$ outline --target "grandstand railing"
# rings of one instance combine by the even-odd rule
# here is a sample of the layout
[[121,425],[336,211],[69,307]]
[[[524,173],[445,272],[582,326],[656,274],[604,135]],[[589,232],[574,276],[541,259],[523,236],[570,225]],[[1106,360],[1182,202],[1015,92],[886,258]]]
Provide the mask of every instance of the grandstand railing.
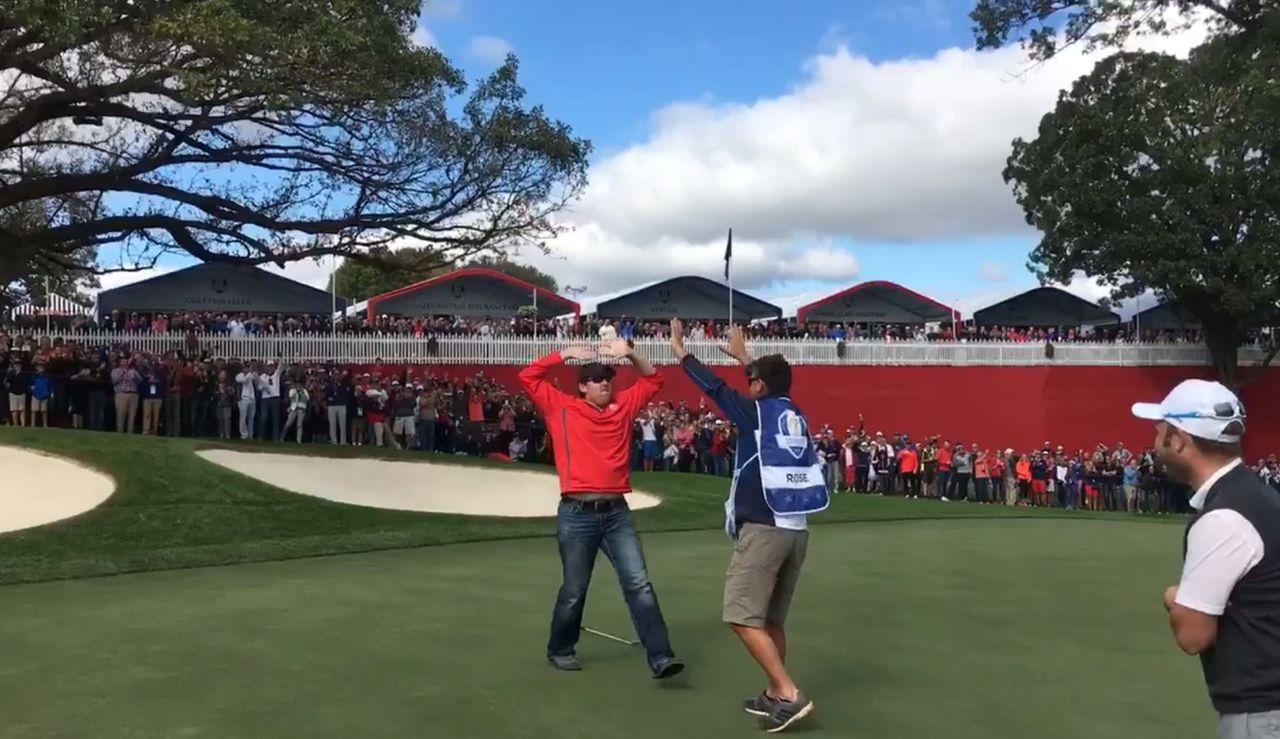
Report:
[[[1055,344],[1051,359],[1042,343],[968,342],[858,341],[842,343],[819,339],[776,339],[748,341],[753,356],[779,352],[795,365],[853,365],[1032,366],[1055,365],[1100,366],[1202,366],[1210,364],[1208,350],[1200,344],[1139,344],[1071,343]],[[524,364],[557,349],[579,343],[583,340],[502,336],[443,337],[377,336],[326,333],[305,335],[199,335],[199,349],[215,358],[272,359],[282,356],[291,361],[365,364],[380,363],[513,365]],[[176,333],[52,332],[47,336],[98,346],[128,345],[132,350],[156,353],[187,349],[186,335]],[[673,362],[667,339],[639,339],[634,342],[639,353],[659,365]],[[733,364],[719,349],[723,342],[690,340],[685,345],[703,361],[712,364]],[[1261,348],[1249,346],[1240,348],[1240,363],[1251,364],[1263,357]]]

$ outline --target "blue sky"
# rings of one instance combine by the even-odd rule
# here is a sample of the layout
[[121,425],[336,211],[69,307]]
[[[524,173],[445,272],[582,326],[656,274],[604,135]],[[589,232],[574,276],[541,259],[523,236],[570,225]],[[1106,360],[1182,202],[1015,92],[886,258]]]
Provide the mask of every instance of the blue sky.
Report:
[[[981,53],[973,49],[969,19],[972,0],[750,2],[691,0],[679,3],[626,3],[615,0],[550,0],[520,4],[502,0],[427,0],[416,38],[439,48],[475,79],[493,69],[508,49],[518,56],[527,97],[596,145],[587,192],[561,219],[575,230],[552,243],[553,255],[521,254],[521,258],[592,295],[680,274],[721,277],[725,230],[735,228],[735,285],[790,308],[864,280],[893,280],[967,312],[1037,284],[1024,265],[1037,240],[1000,177],[1013,137],[1033,135],[1039,118],[1051,109],[1059,90],[1087,71],[1095,60],[1075,51],[1034,69],[1018,48]],[[298,279],[323,286],[326,268],[304,263],[285,270]],[[1067,286],[1088,298],[1104,292],[1083,278]]]
[[463,0],[446,5],[442,18],[428,8],[423,18],[444,51],[476,75],[489,66],[465,54],[472,37],[486,35],[506,39],[520,55],[522,76],[531,95],[607,151],[645,138],[649,114],[672,101],[708,98],[742,102],[783,93],[795,83],[802,64],[817,50],[843,39],[876,60],[928,55],[948,45],[967,44],[969,0],[935,0],[931,2],[843,2],[816,0],[799,3],[694,0],[678,3],[626,3],[613,0],[549,0],[533,3],[512,3],[505,0]]

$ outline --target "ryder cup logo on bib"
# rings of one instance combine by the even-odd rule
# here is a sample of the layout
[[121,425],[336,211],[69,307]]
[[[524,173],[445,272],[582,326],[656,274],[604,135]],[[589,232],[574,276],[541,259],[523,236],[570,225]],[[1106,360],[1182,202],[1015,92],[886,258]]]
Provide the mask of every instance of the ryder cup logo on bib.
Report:
[[807,424],[804,418],[792,410],[788,409],[782,412],[777,419],[778,433],[775,438],[778,447],[785,449],[798,460],[802,458],[809,444]]
[[830,501],[822,462],[818,456],[810,438],[807,420],[788,397],[768,397],[757,400],[759,426],[755,434],[758,446],[757,458],[766,504],[777,515],[803,515],[824,510]]

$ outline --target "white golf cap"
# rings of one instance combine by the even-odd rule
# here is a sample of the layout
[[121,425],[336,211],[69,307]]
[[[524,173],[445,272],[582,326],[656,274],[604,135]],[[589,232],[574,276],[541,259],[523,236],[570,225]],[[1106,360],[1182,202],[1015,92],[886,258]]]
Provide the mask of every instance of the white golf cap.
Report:
[[1207,440],[1230,443],[1239,442],[1244,432],[1245,410],[1236,395],[1220,383],[1194,379],[1181,382],[1159,403],[1137,403],[1132,406],[1132,415],[1146,420],[1163,421],[1193,436]]

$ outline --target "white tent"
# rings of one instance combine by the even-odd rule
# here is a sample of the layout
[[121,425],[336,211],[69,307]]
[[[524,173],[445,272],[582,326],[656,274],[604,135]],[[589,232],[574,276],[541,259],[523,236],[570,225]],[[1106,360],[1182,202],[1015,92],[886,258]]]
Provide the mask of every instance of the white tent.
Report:
[[19,305],[10,310],[11,317],[24,316],[62,316],[93,315],[92,308],[81,305],[69,299],[56,294],[50,293],[42,306],[32,302],[27,302]]

